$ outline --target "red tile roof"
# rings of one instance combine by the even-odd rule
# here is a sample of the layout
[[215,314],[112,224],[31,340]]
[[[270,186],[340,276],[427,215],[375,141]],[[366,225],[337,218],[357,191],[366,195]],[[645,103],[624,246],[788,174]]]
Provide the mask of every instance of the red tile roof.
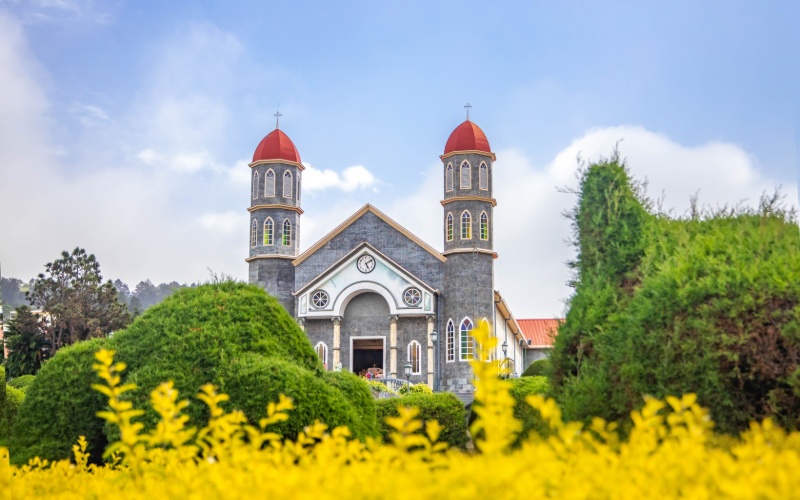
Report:
[[445,155],[457,151],[480,151],[488,153],[491,152],[488,140],[483,131],[475,124],[468,120],[459,125],[451,134],[447,141],[444,152]]
[[526,339],[530,341],[530,347],[552,347],[556,336],[558,327],[564,320],[562,319],[518,319],[517,321]]
[[297,163],[301,162],[299,154],[294,144],[291,140],[284,132],[279,129],[275,129],[262,139],[254,153],[253,162],[264,160],[285,160]]

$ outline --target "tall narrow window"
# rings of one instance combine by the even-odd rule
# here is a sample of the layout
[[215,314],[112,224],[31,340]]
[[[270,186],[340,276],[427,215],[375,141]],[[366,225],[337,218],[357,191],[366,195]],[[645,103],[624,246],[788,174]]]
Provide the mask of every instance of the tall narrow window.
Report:
[[421,347],[420,343],[415,340],[408,345],[408,361],[411,365],[413,374],[421,374]]
[[471,168],[469,163],[465,161],[461,164],[460,171],[460,185],[461,189],[471,189]]
[[460,360],[471,360],[474,356],[474,340],[470,333],[473,328],[471,321],[466,317],[462,322],[460,328]]
[[287,198],[291,198],[292,196],[293,179],[292,174],[288,171],[284,172],[283,185],[283,197]]
[[265,197],[275,197],[275,175],[273,170],[269,169],[265,175],[264,194]]
[[296,197],[296,198],[298,202],[300,201],[301,183],[301,174],[302,173],[298,172],[297,177]]
[[486,212],[482,212],[480,216],[480,240],[489,240],[489,226],[488,217]]
[[263,239],[264,245],[273,245],[274,241],[274,224],[272,218],[267,218],[264,223]]
[[488,190],[488,168],[485,163],[481,163],[479,170],[479,188],[482,190]]
[[446,191],[449,192],[453,190],[453,168],[452,164],[448,164],[446,170]]
[[290,246],[292,239],[292,225],[290,221],[286,219],[283,224],[282,244],[285,246]]
[[252,183],[253,187],[253,191],[252,195],[253,199],[254,199],[258,198],[259,190],[259,173],[256,171],[254,171],[253,176],[253,181]]
[[465,210],[461,216],[461,239],[472,239],[472,233],[471,216],[470,212]]
[[251,230],[251,246],[256,246],[257,238],[257,223],[255,219],[252,221]]
[[452,241],[454,237],[454,224],[453,217],[452,213],[448,213],[446,220],[446,241]]
[[327,357],[328,349],[326,344],[320,341],[315,347],[316,352],[318,356],[322,362],[326,370],[328,369],[327,362]]
[[455,331],[453,321],[449,320],[447,324],[446,331],[446,361],[450,362],[455,361]]

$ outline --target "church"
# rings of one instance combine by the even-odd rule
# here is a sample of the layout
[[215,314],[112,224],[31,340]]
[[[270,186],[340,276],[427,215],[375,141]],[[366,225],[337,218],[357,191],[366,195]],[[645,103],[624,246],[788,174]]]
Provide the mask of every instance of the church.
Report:
[[449,391],[468,401],[472,395],[470,359],[475,355],[475,344],[468,332],[482,321],[489,324],[499,343],[493,354],[514,377],[533,361],[548,355],[558,320],[516,320],[499,291],[494,289],[494,264],[498,256],[494,249],[494,163],[496,158],[482,129],[468,118],[451,132],[442,155],[442,228],[443,252],[435,249],[369,203],[300,254],[299,236],[303,164],[295,144],[278,126],[258,144],[250,164],[251,176],[249,275],[249,282],[261,286],[295,317],[328,370],[346,369],[357,374],[368,368],[379,368],[386,376],[405,379],[410,366],[410,383],[424,383],[438,391]]

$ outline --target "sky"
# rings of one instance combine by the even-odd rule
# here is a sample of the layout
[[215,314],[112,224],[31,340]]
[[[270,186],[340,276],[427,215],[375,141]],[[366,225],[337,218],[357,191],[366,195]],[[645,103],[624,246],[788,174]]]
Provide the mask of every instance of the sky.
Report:
[[366,203],[371,203],[437,249],[443,249],[441,155],[449,134],[465,117],[464,104],[471,103],[470,118],[485,131],[495,155],[496,285],[517,318],[562,316],[570,294],[568,261],[574,257],[569,222],[562,214],[576,203],[575,195],[563,192],[577,186],[578,157],[591,161],[609,155],[616,144],[635,179],[648,181],[648,195],[680,216],[696,192],[703,205],[756,204],[761,194],[780,186],[788,205],[798,205],[800,115],[797,23],[800,7],[796,2],[693,1],[515,2],[445,1],[282,2],[248,1],[0,0],[0,264],[3,276],[31,279],[63,251],[79,246],[96,255],[106,278],[121,279],[133,287],[140,281],[193,283],[209,280],[209,272],[247,278],[250,159],[259,141],[274,128],[276,108],[281,112],[281,127],[293,140],[305,164],[300,241],[305,250]]

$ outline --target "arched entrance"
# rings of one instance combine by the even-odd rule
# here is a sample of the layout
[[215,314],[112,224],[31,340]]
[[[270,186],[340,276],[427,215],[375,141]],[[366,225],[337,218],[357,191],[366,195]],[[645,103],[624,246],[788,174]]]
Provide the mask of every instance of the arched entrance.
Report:
[[360,374],[365,370],[377,368],[386,373],[386,358],[387,338],[389,334],[390,308],[383,296],[373,292],[366,292],[353,297],[347,305],[344,312],[341,326],[342,338],[342,345],[349,347],[349,359],[344,363],[350,367],[353,373]]

